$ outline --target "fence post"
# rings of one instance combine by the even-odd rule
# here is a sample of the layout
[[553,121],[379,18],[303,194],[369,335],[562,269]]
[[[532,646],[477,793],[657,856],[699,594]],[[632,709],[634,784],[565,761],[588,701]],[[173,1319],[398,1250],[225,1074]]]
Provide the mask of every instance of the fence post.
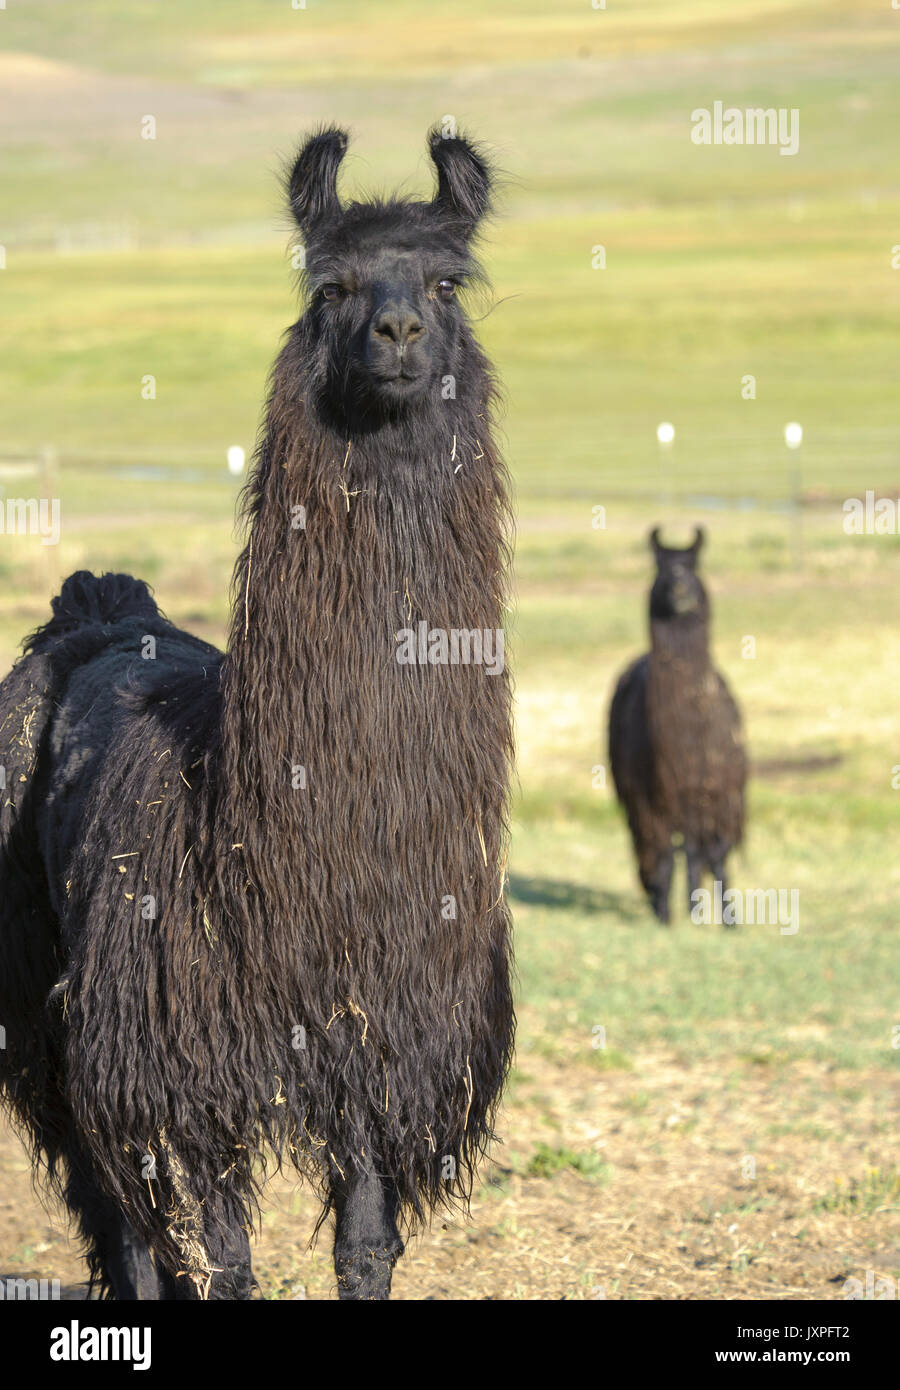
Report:
[[798,571],[803,569],[803,563],[802,486],[802,477],[801,470],[797,467],[792,476],[792,545],[794,556],[794,566]]
[[661,508],[671,503],[672,499],[672,453],[675,435],[675,429],[671,422],[666,421],[660,423],[657,429],[658,453],[658,484],[659,504]]
[[45,444],[40,450],[41,474],[48,499],[52,498],[55,494],[58,477],[58,452],[54,445]]
[[[803,566],[802,501],[802,471],[797,454],[797,463],[792,474],[792,537],[795,569],[802,570]],[[784,428],[785,444],[790,451],[800,450],[804,433],[802,425],[796,421],[791,421]]]

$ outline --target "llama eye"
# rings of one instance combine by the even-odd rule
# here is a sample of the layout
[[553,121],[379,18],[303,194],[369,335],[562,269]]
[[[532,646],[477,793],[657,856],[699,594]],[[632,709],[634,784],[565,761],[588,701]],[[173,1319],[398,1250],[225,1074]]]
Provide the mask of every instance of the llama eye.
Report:
[[437,288],[442,299],[447,300],[452,298],[457,287],[455,282],[450,279],[443,279],[438,282]]
[[345,291],[341,285],[334,283],[330,283],[323,286],[321,290],[321,294],[323,299],[330,302],[336,301],[344,297]]

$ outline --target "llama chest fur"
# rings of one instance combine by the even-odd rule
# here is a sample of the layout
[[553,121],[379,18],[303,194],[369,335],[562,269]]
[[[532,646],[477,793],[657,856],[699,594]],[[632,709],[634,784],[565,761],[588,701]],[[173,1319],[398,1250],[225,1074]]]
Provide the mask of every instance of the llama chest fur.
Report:
[[[278,1060],[289,1112],[303,1111],[309,1133],[325,1133],[334,1107],[343,1108],[350,1149],[367,1132],[415,1180],[433,1183],[435,1152],[458,1153],[479,1138],[506,1062],[512,1034],[508,913],[503,894],[507,795],[512,749],[510,690],[502,646],[502,501],[484,473],[460,478],[431,458],[393,451],[388,461],[359,449],[350,458],[332,442],[275,464],[262,458],[258,500],[237,586],[245,601],[236,616],[223,675],[221,817],[218,828],[219,899],[242,918],[241,938],[258,944],[258,966],[270,983],[270,1013],[302,1027],[307,1046]],[[305,529],[293,535],[286,522],[297,499],[304,498]],[[416,660],[402,660],[404,629],[413,632]]]
[[720,803],[729,787],[728,762],[736,757],[739,726],[735,709],[716,670],[707,662],[698,668],[690,660],[661,659],[654,653],[650,665],[647,698],[647,717],[654,751],[656,799],[677,820],[686,821],[679,829],[690,830],[694,822],[714,821],[721,813]]
[[[500,889],[507,788],[512,751],[510,700],[502,625],[502,501],[460,426],[458,454],[474,471],[460,478],[451,465],[449,436],[445,460],[395,437],[385,458],[373,442],[342,446],[332,438],[298,447],[275,434],[270,462],[266,457],[243,572],[245,604],[233,632],[225,671],[223,729],[226,789],[242,780],[247,796],[227,799],[234,840],[249,846],[253,878],[266,877],[265,860],[273,844],[291,845],[297,887],[309,909],[328,917],[334,940],[360,941],[389,957],[389,940],[404,939],[408,955],[438,950],[451,958],[458,947],[446,940],[446,912],[453,909],[457,946],[483,939]],[[294,532],[288,521],[301,498],[305,525]]]

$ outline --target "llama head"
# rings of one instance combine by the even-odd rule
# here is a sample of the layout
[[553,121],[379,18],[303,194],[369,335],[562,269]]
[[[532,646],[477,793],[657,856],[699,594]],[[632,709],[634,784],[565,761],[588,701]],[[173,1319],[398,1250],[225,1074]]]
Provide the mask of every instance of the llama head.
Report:
[[654,528],[649,538],[656,562],[657,572],[650,594],[650,620],[679,621],[686,623],[706,622],[709,615],[709,604],[705,588],[696,571],[700,551],[705,539],[704,531],[698,527],[692,544],[685,549],[668,547],[661,544],[659,528]]
[[481,275],[472,252],[473,237],[490,204],[492,175],[483,154],[463,137],[444,138],[437,128],[429,134],[429,151],[437,172],[437,190],[428,203],[400,197],[342,204],[337,193],[337,174],[349,141],[343,130],[321,129],[304,143],[294,163],[289,180],[290,206],[305,241],[306,310],[295,330],[301,341],[311,402],[342,427],[414,414],[465,391],[468,383],[477,390],[482,366],[458,292]]

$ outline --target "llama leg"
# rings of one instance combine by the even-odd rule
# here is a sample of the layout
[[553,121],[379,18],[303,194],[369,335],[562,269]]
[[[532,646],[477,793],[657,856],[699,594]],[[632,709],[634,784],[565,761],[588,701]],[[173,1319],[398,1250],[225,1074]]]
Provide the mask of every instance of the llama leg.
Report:
[[[160,1204],[161,1222],[166,1234],[161,1233],[157,1258],[163,1297],[177,1301],[244,1301],[262,1297],[252,1270],[248,1230],[232,1212],[226,1212],[214,1197],[200,1202],[185,1180],[184,1170],[178,1162],[176,1179],[170,1187],[171,1171],[163,1181],[166,1190]],[[210,1176],[205,1191],[214,1192],[215,1180]]]
[[686,845],[685,850],[687,873],[688,912],[692,912],[695,906],[693,895],[701,886],[704,861],[702,853],[693,845]]
[[155,1301],[167,1296],[146,1245],[136,1234],[118,1206],[101,1189],[96,1181],[89,1158],[76,1142],[66,1148],[68,1176],[65,1188],[66,1202],[70,1212],[76,1217],[84,1240],[92,1284],[98,1284],[102,1292],[119,1301]]
[[207,1247],[215,1270],[207,1297],[212,1301],[245,1301],[261,1297],[258,1285],[252,1272],[249,1237],[245,1229],[225,1227],[214,1237],[207,1236]]
[[[717,847],[709,856],[708,863],[714,882],[721,882],[721,891],[723,900],[728,888],[726,873],[726,861],[728,849]],[[733,922],[727,922],[723,924],[731,930],[737,925]]]
[[196,1240],[191,1251],[184,1251],[186,1258],[179,1262],[185,1267],[172,1270],[159,1261],[160,1298],[173,1301],[246,1301],[263,1297],[252,1271],[249,1239],[246,1231],[222,1226],[211,1230],[208,1222],[203,1230],[192,1233]]
[[340,1299],[365,1301],[388,1300],[390,1293],[393,1267],[404,1248],[396,1223],[398,1203],[393,1183],[370,1170],[333,1183],[332,1194],[337,1217],[334,1253],[334,1260]]
[[209,1276],[200,1275],[192,1279],[186,1270],[174,1274],[160,1265],[160,1298],[173,1301],[248,1301],[264,1297],[252,1272],[249,1241],[244,1232],[230,1232],[220,1242],[207,1240],[204,1248],[212,1271]]
[[668,847],[658,853],[652,865],[648,869],[641,868],[641,879],[653,910],[660,922],[668,924],[670,919],[669,902],[674,856],[672,849]]
[[203,1268],[194,1280],[186,1272],[174,1274],[161,1263],[155,1263],[145,1242],[137,1235],[118,1206],[99,1187],[88,1155],[76,1140],[66,1145],[68,1176],[65,1192],[68,1208],[77,1218],[86,1246],[86,1253],[92,1282],[117,1301],[193,1301],[198,1299],[242,1301],[258,1296],[258,1287],[252,1273],[249,1240],[245,1230],[230,1228],[220,1220],[208,1219],[197,1233]]

